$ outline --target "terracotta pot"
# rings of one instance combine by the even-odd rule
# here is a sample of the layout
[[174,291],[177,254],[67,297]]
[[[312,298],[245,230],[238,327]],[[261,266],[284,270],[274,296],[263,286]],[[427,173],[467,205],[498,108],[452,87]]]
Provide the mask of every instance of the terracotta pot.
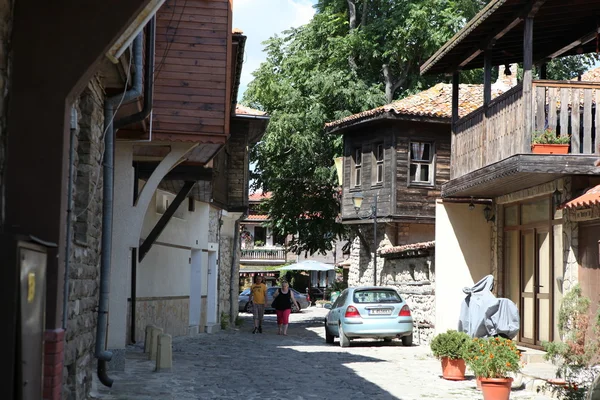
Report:
[[465,380],[465,375],[466,365],[464,359],[451,359],[447,357],[443,357],[441,361],[442,365],[443,378],[447,380]]
[[532,154],[568,154],[569,144],[532,144]]
[[484,400],[510,400],[511,386],[513,378],[487,378],[481,377],[481,388],[483,395]]

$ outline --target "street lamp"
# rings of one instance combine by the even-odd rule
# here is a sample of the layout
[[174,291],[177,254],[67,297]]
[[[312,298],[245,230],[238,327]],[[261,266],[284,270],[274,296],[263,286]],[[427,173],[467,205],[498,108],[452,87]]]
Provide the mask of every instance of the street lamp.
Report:
[[377,250],[378,246],[377,241],[377,208],[378,196],[376,193],[374,197],[374,202],[369,214],[362,216],[359,214],[362,204],[364,198],[362,193],[358,192],[353,195],[352,199],[353,203],[357,216],[361,219],[374,219],[374,250],[373,254],[374,266],[373,278],[374,286],[377,286]]

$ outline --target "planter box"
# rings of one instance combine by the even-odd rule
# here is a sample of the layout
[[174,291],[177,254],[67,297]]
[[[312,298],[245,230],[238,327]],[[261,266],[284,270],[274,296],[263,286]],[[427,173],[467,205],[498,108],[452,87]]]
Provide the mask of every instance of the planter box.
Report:
[[532,154],[568,154],[569,148],[569,144],[532,144]]

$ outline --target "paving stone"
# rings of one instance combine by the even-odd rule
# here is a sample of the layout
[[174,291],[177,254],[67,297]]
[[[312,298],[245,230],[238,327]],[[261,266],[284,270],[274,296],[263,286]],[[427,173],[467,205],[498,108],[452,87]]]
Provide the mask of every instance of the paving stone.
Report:
[[[292,400],[327,399],[400,399],[404,400],[427,399],[483,399],[482,393],[476,389],[474,377],[462,382],[442,380],[440,362],[432,357],[428,346],[405,347],[398,341],[388,342],[356,339],[348,348],[324,344],[323,318],[327,310],[316,308],[310,308],[299,314],[293,314],[287,336],[278,336],[274,315],[266,315],[264,334],[251,334],[251,315],[241,313],[244,323],[241,329],[173,339],[173,368],[170,374],[159,374],[152,372],[154,364],[143,356],[143,348],[140,344],[128,348],[126,371],[110,373],[115,382],[111,390],[96,383],[92,397],[105,400],[145,400],[150,399],[173,400],[212,399],[288,399]],[[512,390],[511,399],[530,400],[549,400],[550,398],[525,390]]]

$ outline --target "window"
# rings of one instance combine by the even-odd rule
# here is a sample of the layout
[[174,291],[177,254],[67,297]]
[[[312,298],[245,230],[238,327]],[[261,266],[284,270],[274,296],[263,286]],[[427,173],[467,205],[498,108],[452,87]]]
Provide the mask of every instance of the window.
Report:
[[399,303],[403,301],[396,291],[391,290],[371,289],[366,290],[361,290],[354,292],[353,301],[355,303]]
[[410,179],[409,184],[426,185],[433,185],[434,169],[434,155],[433,144],[428,142],[410,142]]
[[354,154],[354,186],[359,187],[357,186],[361,186],[361,178],[362,156],[362,149],[360,148],[356,148]]
[[374,176],[375,180],[375,184],[379,184],[383,182],[384,162],[384,148],[383,144],[379,144],[375,146],[374,157],[374,167],[375,172]]

